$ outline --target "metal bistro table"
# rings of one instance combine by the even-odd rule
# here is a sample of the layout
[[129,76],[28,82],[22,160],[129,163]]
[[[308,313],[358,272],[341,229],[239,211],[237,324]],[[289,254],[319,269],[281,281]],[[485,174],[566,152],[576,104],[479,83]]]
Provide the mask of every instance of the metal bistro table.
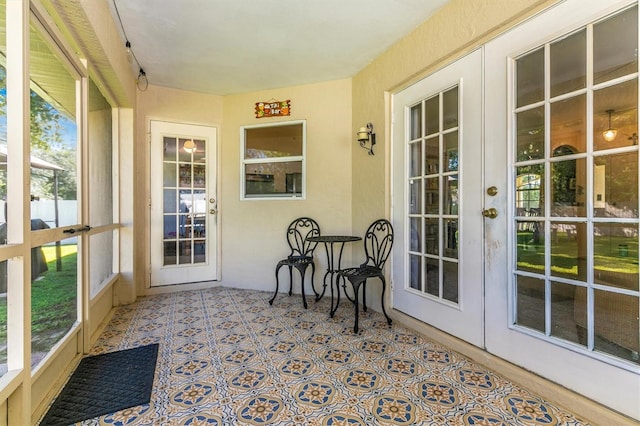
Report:
[[[334,280],[335,276],[341,267],[341,259],[345,243],[359,241],[363,238],[356,236],[332,235],[321,235],[319,236],[309,237],[307,241],[310,241],[324,244],[328,264],[327,267],[327,271],[324,276],[322,293],[315,298],[319,300],[324,296],[327,285],[327,278],[329,278],[329,284],[331,287],[331,308],[330,315],[332,318],[338,307],[338,302],[334,308]],[[336,258],[335,254],[338,247],[339,249],[336,265]],[[340,291],[337,281],[335,284],[338,292]],[[337,301],[339,301],[339,293],[337,296]]]

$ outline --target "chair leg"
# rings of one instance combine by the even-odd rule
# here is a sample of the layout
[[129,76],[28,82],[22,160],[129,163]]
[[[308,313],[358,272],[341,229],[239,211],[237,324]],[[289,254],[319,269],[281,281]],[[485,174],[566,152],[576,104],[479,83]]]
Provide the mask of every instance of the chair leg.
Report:
[[356,284],[354,282],[350,281],[352,285],[354,292],[354,302],[355,310],[354,329],[354,333],[357,334],[358,333],[359,325],[359,305],[358,298],[360,283]]
[[312,272],[311,275],[311,287],[315,295],[315,301],[317,302],[320,298],[320,294],[316,291],[314,282],[315,268],[315,264],[313,263],[311,263]]
[[273,296],[269,301],[269,304],[272,305],[278,293],[279,287],[279,282],[278,273],[282,265],[279,265],[276,269],[275,273],[276,281],[276,287],[275,292]]
[[305,284],[306,266],[297,268],[300,273],[301,279],[301,291],[303,303],[304,308],[307,309],[308,308],[306,299],[305,290]]
[[386,282],[384,278],[385,277],[381,277],[382,285],[381,302],[381,306],[388,323],[388,325],[391,325],[392,321],[387,314],[385,309],[384,302],[384,297],[386,289]]
[[366,278],[362,284],[363,292],[363,311],[366,312],[367,312],[366,299],[366,285],[367,281]]
[[293,277],[293,273],[292,271],[293,269],[291,265],[288,265],[289,270],[290,284],[290,288],[288,294],[290,296],[292,296]]

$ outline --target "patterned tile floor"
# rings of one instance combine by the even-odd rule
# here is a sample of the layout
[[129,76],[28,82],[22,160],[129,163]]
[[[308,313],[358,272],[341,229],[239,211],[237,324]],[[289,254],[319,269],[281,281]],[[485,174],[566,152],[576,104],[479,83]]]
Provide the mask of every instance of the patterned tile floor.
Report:
[[96,354],[154,343],[160,344],[154,387],[151,403],[86,421],[82,425],[451,425],[585,425],[583,421],[454,352],[403,327],[389,327],[381,314],[370,311],[361,315],[361,333],[353,335],[352,305],[343,302],[334,319],[328,317],[329,302],[326,298],[304,310],[299,296],[279,295],[272,307],[267,303],[270,293],[214,287],[208,290],[146,297],[131,305],[120,307],[91,351]]

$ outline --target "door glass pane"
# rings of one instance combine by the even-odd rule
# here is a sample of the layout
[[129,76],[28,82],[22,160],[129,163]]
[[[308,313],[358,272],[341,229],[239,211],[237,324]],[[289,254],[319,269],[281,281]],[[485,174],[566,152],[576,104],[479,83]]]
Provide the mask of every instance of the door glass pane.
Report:
[[443,131],[453,128],[458,127],[458,88],[457,86],[443,93]]
[[516,118],[517,127],[516,132],[517,136],[516,161],[524,161],[540,159],[544,158],[545,154],[544,145],[545,131],[545,120],[544,107],[537,107],[529,110],[517,113]]
[[66,334],[77,321],[77,287],[78,253],[77,236],[59,242],[33,248],[31,252],[32,261],[31,306],[32,325],[31,352],[31,366],[35,367],[59,340],[63,338]]
[[458,164],[459,160],[458,155],[458,148],[459,144],[458,137],[458,131],[446,134],[443,137],[444,153],[443,151],[444,172],[458,171],[459,169]]
[[425,105],[426,109],[425,116],[425,127],[426,125],[425,137],[436,133],[440,131],[439,120],[440,120],[439,107],[439,96],[436,96],[426,100]]
[[563,217],[582,217],[586,216],[585,202],[586,202],[586,161],[583,157],[582,159],[560,161],[551,163],[551,215]]
[[445,257],[449,258],[458,259],[458,221],[453,219],[445,219],[443,222],[444,227],[443,231],[444,237],[444,246],[443,244],[444,253],[443,253]]
[[425,179],[425,214],[439,214],[439,197],[440,193],[439,188],[439,178],[433,178]]
[[409,155],[409,165],[410,163],[409,172],[409,177],[416,177],[422,175],[422,142],[418,140],[418,142],[410,144]]
[[586,30],[582,30],[550,45],[550,66],[551,96],[553,97],[580,89],[586,87]]
[[533,164],[535,165],[522,166],[516,168],[515,188],[516,194],[515,198],[516,216],[540,216],[545,212],[544,203],[545,198],[544,196],[545,190],[544,186],[545,178],[544,170],[545,168],[544,164]]
[[414,140],[421,137],[422,133],[422,103],[421,103],[411,108],[410,114],[411,118],[410,121],[411,125],[410,130],[410,139]]
[[639,303],[638,297],[594,289],[594,348],[598,351],[611,354],[630,361],[636,364],[640,364],[640,340],[640,322],[638,321]]
[[422,252],[422,218],[418,217],[419,218],[413,217],[409,219],[410,223],[410,235],[409,250],[415,252]]
[[425,258],[425,265],[426,269],[425,273],[426,293],[436,297],[440,297],[440,287],[439,260],[431,258]]
[[447,261],[443,261],[443,299],[447,300],[454,303],[458,303],[458,294],[459,290],[458,275],[458,263],[451,262]]
[[422,179],[415,179],[410,181],[409,182],[409,214],[422,214]]
[[[551,335],[575,343],[586,345],[586,337],[584,325],[586,322],[586,313],[580,310],[586,305],[579,303],[576,292],[585,292],[585,288],[567,284],[551,282]],[[580,322],[584,326],[579,326]],[[578,321],[580,316],[582,319]]]
[[593,51],[594,59],[594,83],[599,83],[633,73],[638,71],[637,55],[638,41],[638,12],[636,6],[594,25],[593,38],[594,47]]
[[[164,251],[163,266],[193,264],[206,262],[207,245],[205,240],[207,229],[208,208],[206,192],[207,172],[204,160],[206,153],[206,144],[204,140],[195,140],[187,138],[170,138],[164,137],[165,145],[163,171],[163,245]],[[178,152],[170,152],[175,148]],[[177,169],[178,173],[173,172]]]
[[427,218],[425,221],[425,253],[438,256],[439,252],[439,219],[435,219]]
[[439,137],[433,137],[425,140],[425,163],[426,169],[424,173],[426,175],[430,175],[438,173],[440,171],[439,162],[439,155],[440,151],[439,144]]
[[445,187],[444,190],[444,199],[443,214],[448,215],[457,215],[458,213],[459,198],[458,187],[458,175],[449,175],[444,178]]
[[528,271],[543,274],[545,270],[545,254],[544,223],[541,221],[516,221],[517,237],[516,266],[518,271]]
[[638,156],[636,152],[594,157],[594,216],[598,217],[621,218],[638,218]]
[[587,272],[587,245],[586,224],[575,222],[551,222],[551,232],[552,236],[550,258],[551,256],[551,274],[554,276],[567,278],[582,281],[586,280]]
[[422,278],[421,265],[422,257],[418,255],[410,254],[409,259],[410,264],[409,267],[409,286],[414,289],[421,290],[421,282]]
[[519,107],[544,100],[544,49],[537,49],[537,50],[521,57],[516,62],[516,75],[517,95],[516,106]]
[[[586,151],[586,95],[581,95],[551,104],[551,128],[553,156],[566,155],[574,153],[581,153]],[[569,148],[558,152],[557,148],[562,146]]]
[[596,223],[594,227],[594,252],[593,256],[594,268],[594,281],[599,284],[635,291],[639,291],[638,256],[638,224],[618,224]]
[[545,284],[544,280],[522,276],[516,276],[517,304],[517,311],[516,324],[542,332],[545,332]]
[[[638,141],[638,81],[634,79],[629,81],[605,88],[594,92],[594,125],[593,130],[594,150],[600,150],[637,145]],[[608,131],[613,131],[610,136],[604,132]]]
[[31,90],[30,94],[31,116],[31,208],[32,230],[73,225],[78,223],[77,183],[77,154],[76,79],[68,72],[66,67],[49,48],[37,31],[32,26],[30,33],[31,40],[30,65]]

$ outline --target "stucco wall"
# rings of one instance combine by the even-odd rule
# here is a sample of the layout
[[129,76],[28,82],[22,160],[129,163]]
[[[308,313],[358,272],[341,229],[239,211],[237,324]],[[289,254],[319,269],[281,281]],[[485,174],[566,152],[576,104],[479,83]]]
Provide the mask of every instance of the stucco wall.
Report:
[[[286,226],[296,217],[307,216],[317,219],[323,233],[351,233],[351,154],[351,147],[354,143],[351,133],[351,80],[338,80],[322,83],[224,97],[224,126],[221,133],[221,180],[222,186],[220,210],[222,249],[222,284],[228,286],[272,291],[275,286],[274,270],[277,261],[289,254],[285,239]],[[240,126],[262,124],[301,119],[306,120],[307,127],[306,150],[306,200],[240,200]],[[255,119],[254,103],[272,99],[291,100],[291,115],[287,117]],[[325,265],[324,252],[321,247],[316,253],[319,262],[316,283],[320,285]],[[283,281],[288,287],[288,277],[283,273]],[[299,291],[299,279],[293,291]]]

